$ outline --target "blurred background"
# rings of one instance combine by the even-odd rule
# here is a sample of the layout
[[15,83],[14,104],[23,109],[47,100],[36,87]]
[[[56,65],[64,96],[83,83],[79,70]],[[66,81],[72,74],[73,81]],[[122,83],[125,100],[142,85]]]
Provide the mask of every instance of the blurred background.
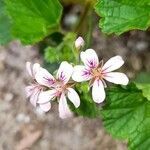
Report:
[[[25,68],[26,61],[37,62],[41,64],[45,64],[44,58],[41,49],[41,45],[28,46],[24,46],[18,41],[14,41],[6,46],[0,46],[0,150],[23,150],[27,149],[36,150],[99,150],[126,150],[126,143],[116,141],[106,133],[104,128],[100,119],[91,119],[75,116],[69,119],[61,120],[58,115],[58,109],[56,104],[52,106],[52,108],[49,113],[44,114],[41,110],[33,108],[32,106],[26,98],[24,89],[30,80]],[[111,57],[117,55],[121,55],[125,61],[122,71],[126,73],[131,80],[146,81],[149,79],[150,65],[150,32],[136,31],[132,31],[119,36],[107,36],[100,32],[98,25],[98,19],[94,13],[94,22],[90,47],[96,50],[100,59],[108,60]],[[80,6],[68,6],[62,21],[64,28],[68,29],[73,24],[81,10]]]

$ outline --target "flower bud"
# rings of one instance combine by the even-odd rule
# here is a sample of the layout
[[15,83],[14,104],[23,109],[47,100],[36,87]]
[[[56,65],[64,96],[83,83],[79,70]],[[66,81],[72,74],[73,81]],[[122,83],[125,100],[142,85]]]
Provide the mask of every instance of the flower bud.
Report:
[[75,47],[78,49],[84,46],[84,41],[82,37],[78,37],[75,42]]

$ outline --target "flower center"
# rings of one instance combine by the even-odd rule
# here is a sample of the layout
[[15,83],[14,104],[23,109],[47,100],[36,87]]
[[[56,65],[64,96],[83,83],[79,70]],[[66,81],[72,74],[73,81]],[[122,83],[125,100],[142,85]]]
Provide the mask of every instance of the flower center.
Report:
[[57,91],[58,95],[59,95],[64,91],[65,87],[65,85],[62,85],[64,84],[60,81],[57,81],[55,84],[55,88]]
[[74,83],[68,82],[70,83],[65,84],[61,81],[58,80],[55,84],[55,88],[57,92],[57,96],[61,96],[62,93],[66,93],[67,89],[68,88],[74,86]]
[[102,69],[100,68],[94,68],[94,70],[93,68],[91,72],[93,77],[96,78],[103,79]]

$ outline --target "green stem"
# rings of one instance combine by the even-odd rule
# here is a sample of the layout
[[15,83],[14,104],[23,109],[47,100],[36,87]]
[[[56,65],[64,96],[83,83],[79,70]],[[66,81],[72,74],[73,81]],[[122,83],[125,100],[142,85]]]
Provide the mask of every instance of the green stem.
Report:
[[80,18],[79,22],[76,27],[74,31],[77,33],[81,30],[79,29],[82,28],[82,25],[85,20],[85,18],[86,18],[89,11],[91,7],[91,3],[89,2],[87,2],[85,6],[84,10]]
[[92,39],[93,25],[93,10],[91,10],[89,14],[88,27],[88,31],[87,35],[85,48],[87,49],[87,47],[88,49],[91,44]]
[[78,51],[75,47],[75,45],[72,50],[72,52],[74,56],[75,60],[74,64],[78,64],[79,62],[79,56]]

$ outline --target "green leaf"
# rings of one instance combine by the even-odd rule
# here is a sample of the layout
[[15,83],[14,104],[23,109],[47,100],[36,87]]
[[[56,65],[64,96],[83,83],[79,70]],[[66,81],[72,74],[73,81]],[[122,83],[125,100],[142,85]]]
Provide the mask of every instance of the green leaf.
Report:
[[138,74],[135,80],[135,83],[138,89],[142,90],[143,94],[143,96],[147,98],[149,101],[150,99],[150,73],[146,72],[142,72]]
[[150,84],[148,84],[136,83],[136,86],[140,89],[142,90],[144,98],[145,96],[150,102]]
[[[150,117],[149,115],[147,120],[146,118],[144,121],[145,122],[141,124],[137,130],[137,132],[133,133],[130,138],[129,141],[129,149],[132,150],[149,150],[150,148]],[[150,109],[150,108],[146,108],[149,109]]]
[[106,104],[103,108],[102,111],[102,118],[104,122],[104,125],[108,132],[114,137],[121,139],[127,139],[129,142],[129,149],[134,150],[148,150],[150,147],[150,102],[144,97],[143,96],[142,91],[138,89],[135,85],[136,84],[131,84],[126,87],[116,86],[115,86],[109,89],[108,89],[107,93]]
[[63,3],[67,5],[72,4],[80,4],[85,5],[87,3],[91,3],[91,5],[94,5],[96,1],[97,0],[61,0]]
[[8,43],[12,38],[10,31],[11,27],[10,21],[6,13],[4,2],[3,0],[0,0],[0,45],[2,45]]
[[79,93],[80,97],[80,104],[79,108],[76,109],[75,107],[71,105],[72,112],[73,110],[77,115],[91,118],[100,118],[101,111],[101,107],[97,105],[96,104],[92,99],[90,95],[90,91],[88,90],[88,86],[90,86],[86,83],[82,83],[84,84],[77,85],[76,90]]
[[135,82],[142,83],[150,83],[150,72],[141,72],[138,74],[137,75],[135,79]]
[[45,49],[45,60],[48,62],[53,63],[57,63],[65,60],[67,61],[74,62],[75,59],[74,54],[74,42],[76,38],[76,34],[74,33],[68,33],[63,39],[63,40],[59,45],[55,47],[49,46],[49,47]]
[[145,115],[142,122],[141,123],[139,127],[138,125],[137,131],[132,134],[129,140],[129,149],[134,150],[149,150],[150,148],[150,106],[149,101],[145,108]]
[[13,29],[12,29],[14,37],[20,39],[23,43],[28,44],[30,44],[35,43],[40,41],[45,37],[54,32],[58,29],[61,16],[62,12],[62,7],[58,0],[6,0],[6,4],[7,10],[12,20]]
[[125,138],[127,138],[129,134],[131,134],[136,128],[135,123],[136,125],[140,124],[143,119],[144,114],[143,110],[145,106],[145,102],[146,102],[140,90],[139,90],[132,85],[130,85],[126,88],[128,89],[123,88],[120,86],[114,87],[109,90],[108,89],[107,96],[106,104],[103,108],[102,112],[104,121],[104,125],[108,130],[110,133],[116,137]]
[[103,32],[109,34],[114,33],[118,35],[124,32],[135,29],[146,30],[150,25],[150,1],[148,0],[135,0],[137,1],[129,0],[98,0],[97,4],[95,6],[96,11],[98,14],[98,15],[102,17],[99,24],[102,29]]

